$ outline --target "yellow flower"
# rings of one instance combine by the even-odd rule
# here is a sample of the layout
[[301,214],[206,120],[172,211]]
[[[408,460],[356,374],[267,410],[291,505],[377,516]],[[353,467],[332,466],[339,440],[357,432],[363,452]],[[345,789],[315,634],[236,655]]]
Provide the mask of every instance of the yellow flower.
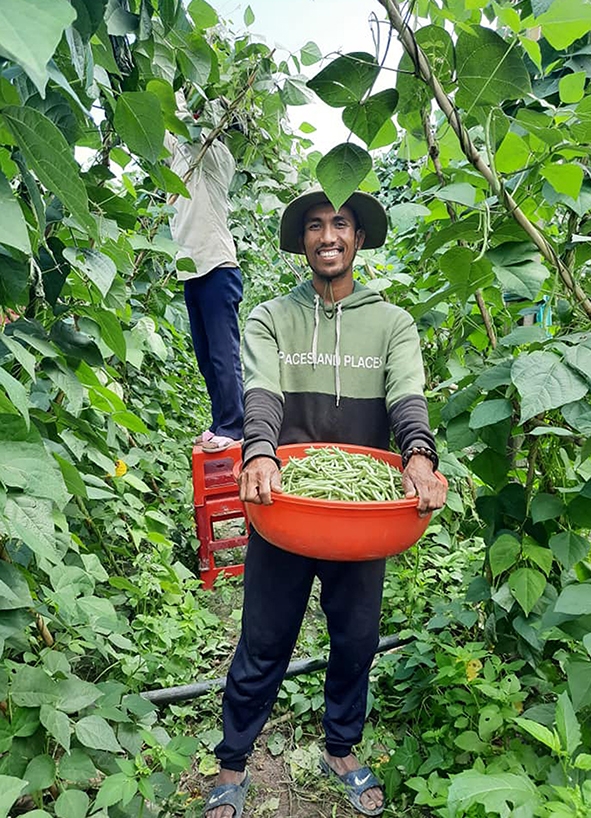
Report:
[[473,681],[478,675],[483,666],[480,660],[476,659],[473,659],[466,663],[466,676],[469,681]]
[[121,477],[127,473],[128,469],[126,464],[123,460],[119,459],[115,461],[115,477]]

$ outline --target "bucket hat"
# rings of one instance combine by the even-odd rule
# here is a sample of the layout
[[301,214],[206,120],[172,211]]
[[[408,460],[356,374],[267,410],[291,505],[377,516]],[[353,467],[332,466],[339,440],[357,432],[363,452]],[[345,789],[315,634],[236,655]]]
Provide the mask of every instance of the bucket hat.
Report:
[[[281,218],[280,229],[280,248],[287,252],[298,254],[302,253],[300,243],[303,232],[303,222],[305,214],[310,208],[316,205],[329,202],[327,195],[320,187],[315,187],[309,191],[294,198],[286,207]],[[372,249],[382,246],[387,235],[388,225],[386,211],[380,202],[373,196],[365,192],[355,191],[344,204],[353,210],[357,217],[359,228],[365,230],[365,238],[362,249]]]

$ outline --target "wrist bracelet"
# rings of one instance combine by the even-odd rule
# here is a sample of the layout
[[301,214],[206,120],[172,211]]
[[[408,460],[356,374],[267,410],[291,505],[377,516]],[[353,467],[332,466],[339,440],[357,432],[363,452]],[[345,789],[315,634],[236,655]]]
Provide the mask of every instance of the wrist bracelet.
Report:
[[436,470],[439,462],[436,452],[428,447],[412,447],[402,452],[402,465],[404,469],[413,455],[421,455],[428,458],[432,463],[434,472]]

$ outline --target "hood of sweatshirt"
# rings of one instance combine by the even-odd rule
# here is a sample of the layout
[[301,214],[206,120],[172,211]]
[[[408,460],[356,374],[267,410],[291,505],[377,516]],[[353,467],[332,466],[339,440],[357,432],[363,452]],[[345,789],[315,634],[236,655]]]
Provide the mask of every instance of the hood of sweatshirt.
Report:
[[[365,305],[382,301],[381,295],[355,282],[352,293],[339,301],[333,302],[327,307],[325,301],[316,291],[311,281],[306,281],[294,288],[288,297],[296,301],[301,305],[314,311],[314,326],[311,341],[311,349],[314,369],[317,364],[317,350],[320,315],[321,309],[328,320],[334,318],[335,334],[334,361],[336,406],[339,406],[341,394],[340,355],[341,325],[341,318],[344,310],[351,310]],[[329,292],[332,296],[332,287]]]

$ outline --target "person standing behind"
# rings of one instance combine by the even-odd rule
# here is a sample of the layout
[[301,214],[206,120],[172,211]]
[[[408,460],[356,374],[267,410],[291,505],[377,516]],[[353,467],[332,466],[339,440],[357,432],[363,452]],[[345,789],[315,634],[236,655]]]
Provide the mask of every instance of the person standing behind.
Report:
[[[179,118],[186,122],[194,138],[190,142],[167,132],[164,144],[171,154],[170,167],[186,184],[190,198],[180,196],[174,200],[175,213],[170,224],[172,236],[179,246],[177,257],[177,278],[184,283],[184,294],[198,366],[204,378],[211,405],[212,422],[209,428],[200,433],[195,440],[206,451],[220,451],[241,440],[243,432],[243,384],[240,357],[239,305],[242,299],[242,277],[237,261],[235,244],[227,223],[229,207],[228,195],[235,169],[234,157],[221,139],[215,139],[196,165],[196,160],[203,147],[204,136],[188,109],[182,91],[176,95]],[[195,271],[179,270],[178,261],[189,259]]]

